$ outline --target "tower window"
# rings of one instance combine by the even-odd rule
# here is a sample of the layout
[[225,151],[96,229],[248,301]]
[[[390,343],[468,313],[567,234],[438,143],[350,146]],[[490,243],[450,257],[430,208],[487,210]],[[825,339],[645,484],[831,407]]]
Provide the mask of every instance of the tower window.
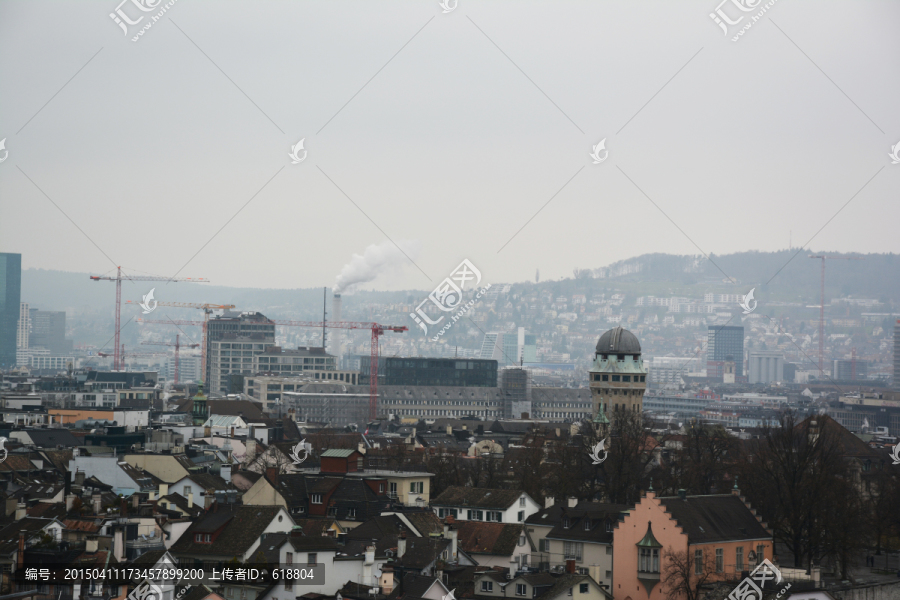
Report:
[[625,382],[630,382],[631,378],[629,375],[623,375],[622,377],[622,381]]
[[600,377],[602,377],[602,381],[609,381],[609,375],[605,374],[604,374]]

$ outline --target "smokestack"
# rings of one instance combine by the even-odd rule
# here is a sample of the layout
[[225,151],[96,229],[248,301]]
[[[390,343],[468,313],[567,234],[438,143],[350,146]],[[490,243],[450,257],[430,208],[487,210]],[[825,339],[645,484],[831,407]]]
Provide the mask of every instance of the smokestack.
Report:
[[[337,357],[338,369],[340,364],[340,359],[342,351],[342,338],[340,330],[335,330],[331,332],[331,354]],[[340,293],[335,293],[333,296],[332,313],[332,322],[337,322],[341,321],[341,306],[342,302]]]

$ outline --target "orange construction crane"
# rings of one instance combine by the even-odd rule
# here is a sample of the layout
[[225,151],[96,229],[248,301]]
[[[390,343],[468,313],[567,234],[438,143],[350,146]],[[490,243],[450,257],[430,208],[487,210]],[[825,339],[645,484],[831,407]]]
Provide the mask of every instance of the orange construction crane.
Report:
[[[369,399],[369,420],[377,419],[377,387],[379,344],[379,337],[386,332],[401,332],[408,331],[408,326],[389,326],[371,322],[353,322],[347,321],[325,322],[270,320],[268,321],[277,325],[317,328],[356,329],[367,329],[371,331]],[[203,326],[205,321],[181,320],[149,320],[137,319],[142,323]]]
[[[213,310],[226,310],[235,308],[235,305],[227,304],[214,304],[206,303],[202,304],[196,303],[172,302],[158,302],[156,305],[161,306],[185,308],[194,308],[204,310],[204,321],[201,341],[202,345],[201,352],[201,373],[205,373],[207,325],[209,317]],[[128,300],[127,303],[131,303],[140,304]]]
[[[208,280],[201,278],[173,278],[123,275],[121,267],[119,265],[116,277],[100,276],[90,276],[90,280],[99,281],[104,280],[116,282],[115,330],[114,351],[114,359],[113,370],[117,370],[120,366],[120,338],[121,300],[121,284],[123,280],[136,281],[162,281],[208,283]],[[124,363],[123,358],[121,362]]]
[[175,347],[175,355],[174,384],[179,385],[179,373],[180,367],[179,350],[182,346],[192,348],[196,348],[201,345],[196,343],[192,344],[180,344],[180,337],[177,333],[175,343],[157,342],[142,342],[142,345],[153,345]]
[[822,263],[821,268],[821,297],[819,327],[819,363],[820,379],[824,374],[824,310],[825,288],[825,263],[826,259],[861,260],[863,260],[863,257],[849,257],[837,256],[815,255],[809,255],[808,257],[814,259],[821,259]]

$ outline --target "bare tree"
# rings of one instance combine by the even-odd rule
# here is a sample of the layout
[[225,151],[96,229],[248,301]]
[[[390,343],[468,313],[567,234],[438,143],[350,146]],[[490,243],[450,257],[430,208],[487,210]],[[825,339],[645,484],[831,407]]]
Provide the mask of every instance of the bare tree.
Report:
[[661,578],[667,598],[678,598],[682,600],[699,600],[703,597],[701,587],[717,579],[715,559],[710,549],[702,549],[702,558],[698,561],[695,555],[696,550],[676,551],[670,546],[663,553],[662,560],[663,564]]
[[[825,415],[815,416],[797,424],[795,413],[789,412],[784,415],[781,427],[766,427],[762,438],[751,445],[749,454],[743,458],[739,468],[746,496],[773,529],[778,540],[784,543],[793,554],[795,566],[809,565],[820,556],[844,552],[833,546],[839,538],[824,531],[833,528],[837,515],[852,519],[850,524],[857,524],[860,520],[855,514],[859,493],[854,485],[845,485],[851,478],[844,458],[838,427]],[[848,550],[852,550],[863,537],[858,530]]]
[[640,500],[641,489],[646,489],[649,478],[650,467],[654,459],[654,442],[649,433],[650,423],[642,413],[628,410],[612,411],[608,444],[608,456],[598,468],[602,474],[601,489],[607,500],[612,503],[635,504]]

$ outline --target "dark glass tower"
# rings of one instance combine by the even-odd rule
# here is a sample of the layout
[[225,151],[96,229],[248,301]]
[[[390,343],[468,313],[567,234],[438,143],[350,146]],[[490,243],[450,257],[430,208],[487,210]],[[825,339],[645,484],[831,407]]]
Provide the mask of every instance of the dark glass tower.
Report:
[[17,330],[21,299],[21,254],[5,253],[0,253],[0,369],[9,369],[16,366]]

